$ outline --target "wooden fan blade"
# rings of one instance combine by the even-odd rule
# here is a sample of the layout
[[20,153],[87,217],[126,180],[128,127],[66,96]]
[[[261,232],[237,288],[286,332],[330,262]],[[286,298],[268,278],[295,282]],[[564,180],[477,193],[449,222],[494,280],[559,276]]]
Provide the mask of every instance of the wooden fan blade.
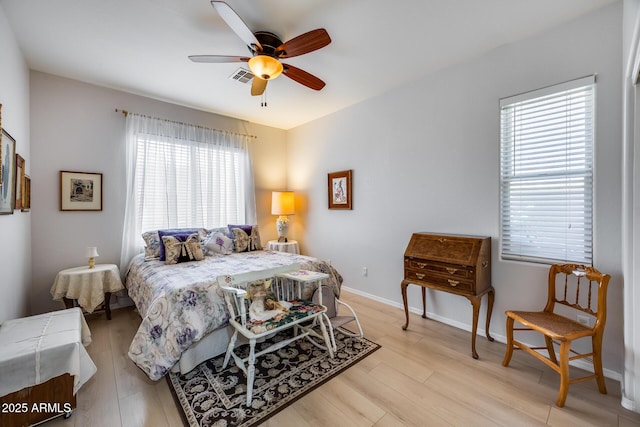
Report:
[[324,82],[315,76],[303,70],[293,66],[287,64],[283,64],[283,74],[295,81],[303,85],[315,90],[321,90],[325,86],[325,82]]
[[254,76],[251,89],[251,95],[254,96],[258,96],[263,94],[266,89],[267,84],[268,80],[265,80]]
[[262,51],[262,46],[253,33],[239,15],[226,3],[222,1],[211,1],[211,4],[221,17],[227,24],[253,51],[255,46],[260,51]]
[[275,54],[282,58],[289,58],[311,52],[321,48],[331,43],[331,39],[326,30],[322,28],[310,31],[294,38],[284,43],[276,49]]
[[192,55],[188,57],[191,61],[201,63],[223,63],[244,62],[248,62],[249,57],[238,56],[216,55]]

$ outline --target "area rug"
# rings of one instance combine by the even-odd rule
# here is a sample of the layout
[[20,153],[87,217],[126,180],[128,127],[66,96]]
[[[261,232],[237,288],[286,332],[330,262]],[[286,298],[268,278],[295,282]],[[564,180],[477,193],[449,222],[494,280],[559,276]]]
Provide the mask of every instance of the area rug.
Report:
[[[173,392],[186,425],[193,427],[216,426],[254,426],[264,421],[309,392],[377,350],[380,346],[364,338],[350,338],[336,331],[337,352],[332,360],[327,352],[318,348],[305,339],[298,340],[275,352],[266,354],[257,358],[253,396],[251,407],[246,407],[246,378],[243,372],[236,367],[232,359],[226,369],[222,370],[224,354],[203,363],[185,375],[171,374],[167,375],[167,380]],[[256,351],[288,336],[285,332],[270,339],[268,343],[257,344]],[[243,358],[248,352],[248,345],[236,351]]]

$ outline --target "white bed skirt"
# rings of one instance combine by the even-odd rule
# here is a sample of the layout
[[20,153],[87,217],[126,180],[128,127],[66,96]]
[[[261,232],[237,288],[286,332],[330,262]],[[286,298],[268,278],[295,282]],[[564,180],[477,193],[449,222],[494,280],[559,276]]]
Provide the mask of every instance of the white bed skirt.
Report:
[[229,326],[216,330],[205,336],[200,340],[190,346],[187,350],[183,352],[180,359],[173,367],[171,371],[175,373],[179,372],[183,374],[187,373],[201,363],[211,358],[225,353],[232,334],[234,330]]

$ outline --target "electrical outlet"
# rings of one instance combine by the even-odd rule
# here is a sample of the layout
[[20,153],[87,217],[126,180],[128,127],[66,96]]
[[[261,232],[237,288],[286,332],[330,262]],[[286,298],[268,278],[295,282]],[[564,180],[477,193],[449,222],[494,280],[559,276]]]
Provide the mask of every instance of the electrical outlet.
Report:
[[591,317],[586,315],[577,315],[577,321],[582,324],[589,327],[593,326],[593,320],[595,320]]
[[367,277],[368,273],[368,268],[366,267],[362,267],[362,275],[365,277]]

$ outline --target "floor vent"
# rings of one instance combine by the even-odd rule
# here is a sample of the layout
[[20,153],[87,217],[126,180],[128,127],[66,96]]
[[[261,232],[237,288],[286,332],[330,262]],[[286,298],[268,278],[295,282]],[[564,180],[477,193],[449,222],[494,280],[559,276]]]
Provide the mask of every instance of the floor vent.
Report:
[[254,76],[253,75],[250,71],[242,68],[238,68],[229,78],[233,80],[235,80],[241,83],[248,84],[250,83]]

